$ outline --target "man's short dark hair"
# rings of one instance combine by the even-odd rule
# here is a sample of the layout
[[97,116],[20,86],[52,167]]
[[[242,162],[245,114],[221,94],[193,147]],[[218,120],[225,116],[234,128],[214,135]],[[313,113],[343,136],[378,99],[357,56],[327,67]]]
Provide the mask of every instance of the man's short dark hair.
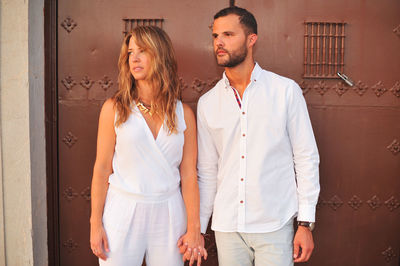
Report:
[[246,9],[235,6],[230,6],[232,7],[225,8],[216,13],[214,17],[214,20],[220,17],[224,17],[231,14],[235,14],[235,15],[239,16],[239,20],[242,25],[244,25],[247,34],[253,33],[257,34],[257,23],[255,18],[253,14],[246,10]]

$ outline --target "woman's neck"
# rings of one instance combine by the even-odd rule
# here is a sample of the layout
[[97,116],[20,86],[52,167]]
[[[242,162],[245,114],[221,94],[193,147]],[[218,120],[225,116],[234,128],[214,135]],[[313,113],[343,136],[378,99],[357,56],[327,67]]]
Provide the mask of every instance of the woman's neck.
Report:
[[149,82],[140,80],[140,81],[137,82],[138,95],[138,99],[143,103],[148,104],[150,105],[154,100],[154,94],[153,89],[150,83]]

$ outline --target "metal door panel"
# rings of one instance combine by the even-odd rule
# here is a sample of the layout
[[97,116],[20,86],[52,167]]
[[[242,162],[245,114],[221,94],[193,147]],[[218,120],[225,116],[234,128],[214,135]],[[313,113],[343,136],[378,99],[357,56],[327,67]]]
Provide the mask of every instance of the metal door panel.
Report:
[[[235,2],[253,12],[259,23],[259,38],[256,45],[255,58],[262,67],[293,79],[300,84],[307,102],[321,158],[321,195],[317,212],[317,226],[314,234],[316,245],[314,253],[308,265],[398,265],[400,245],[400,202],[400,151],[400,78],[400,23],[398,14],[400,2],[395,0],[381,1],[326,1],[318,0],[284,1],[240,0]],[[97,259],[90,253],[89,238],[90,183],[95,156],[98,113],[104,100],[113,95],[117,87],[117,62],[124,29],[123,18],[164,18],[163,27],[171,38],[176,51],[183,90],[182,99],[195,110],[198,98],[213,86],[220,77],[223,70],[216,66],[212,53],[210,23],[215,12],[228,5],[230,1],[172,1],[146,0],[134,1],[122,0],[117,2],[94,0],[58,0],[58,12],[59,178],[59,207],[60,257],[61,265],[96,265]],[[344,73],[354,81],[355,86],[351,87],[343,84],[340,79],[304,79],[303,74],[305,21],[318,22],[346,22],[345,31]],[[211,257],[205,265],[217,265],[215,245],[211,234],[208,246]]]

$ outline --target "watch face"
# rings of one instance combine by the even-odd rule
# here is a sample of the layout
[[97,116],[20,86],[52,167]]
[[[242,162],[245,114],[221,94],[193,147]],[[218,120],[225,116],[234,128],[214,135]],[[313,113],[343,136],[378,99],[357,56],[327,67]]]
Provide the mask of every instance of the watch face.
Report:
[[315,227],[315,223],[313,222],[307,222],[299,221],[298,224],[300,226],[302,226],[307,227],[310,231],[314,231],[313,230]]
[[310,222],[309,225],[310,232],[311,231],[313,231],[315,227],[315,223],[314,222]]

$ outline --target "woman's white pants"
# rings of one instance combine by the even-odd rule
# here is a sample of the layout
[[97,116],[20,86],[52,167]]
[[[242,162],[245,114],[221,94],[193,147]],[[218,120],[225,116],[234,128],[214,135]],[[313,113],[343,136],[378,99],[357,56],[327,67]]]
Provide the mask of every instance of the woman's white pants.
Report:
[[106,199],[103,216],[103,223],[109,243],[110,252],[107,254],[107,261],[99,260],[101,266],[141,266],[144,256],[147,266],[179,266],[183,265],[182,257],[177,246],[177,241],[186,231],[186,216],[184,203],[179,188],[171,193],[155,197],[146,197],[134,195],[120,190],[110,185]]

